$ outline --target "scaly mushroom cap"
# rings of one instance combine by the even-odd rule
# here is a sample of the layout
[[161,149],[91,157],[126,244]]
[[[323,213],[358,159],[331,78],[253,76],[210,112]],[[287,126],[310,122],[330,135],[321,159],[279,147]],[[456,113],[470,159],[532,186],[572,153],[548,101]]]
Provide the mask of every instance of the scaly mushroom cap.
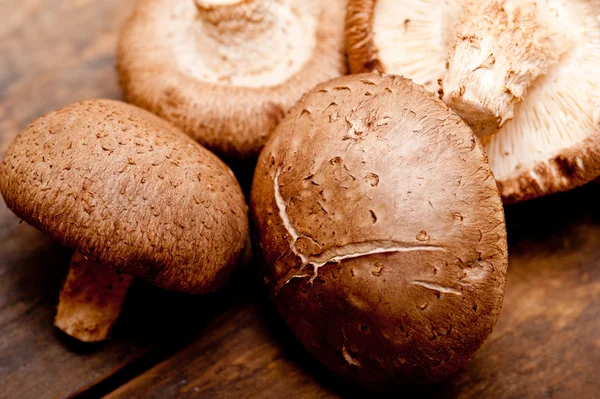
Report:
[[443,100],[464,118],[481,138],[505,202],[514,202],[570,189],[600,176],[600,41],[600,2],[596,0],[447,0],[409,1],[381,0],[350,0],[346,29],[350,66],[354,73],[374,70],[404,75],[432,91],[440,91]]
[[404,383],[441,381],[465,364],[491,332],[501,309],[507,265],[506,236],[502,203],[482,147],[467,125],[435,96],[408,80],[392,75],[361,74],[344,77],[320,85],[303,97],[284,119],[260,155],[252,191],[252,213],[261,252],[267,266],[267,279],[280,312],[301,342],[332,370],[363,386],[385,389]]
[[344,50],[344,20],[346,0],[319,1],[310,0],[141,0],[121,34],[117,57],[122,86],[128,100],[168,119],[211,150],[230,158],[247,159],[255,158],[269,135],[289,108],[307,91],[320,82],[345,74],[346,68]]
[[247,212],[242,192],[231,171],[215,156],[168,123],[142,109],[121,102],[106,100],[92,100],[74,104],[44,116],[23,130],[9,148],[0,167],[0,190],[9,208],[24,220],[61,243],[118,272],[141,278],[166,289],[195,293],[206,293],[218,288],[226,279],[240,258],[248,232]]

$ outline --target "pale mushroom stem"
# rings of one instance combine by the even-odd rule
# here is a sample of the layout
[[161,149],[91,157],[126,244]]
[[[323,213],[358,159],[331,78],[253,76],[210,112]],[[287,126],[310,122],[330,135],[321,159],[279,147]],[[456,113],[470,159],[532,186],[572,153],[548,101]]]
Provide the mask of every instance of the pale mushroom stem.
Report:
[[[222,42],[226,43],[231,40],[242,37],[249,39],[256,35],[264,32],[273,25],[274,17],[273,7],[271,7],[272,0],[194,0],[200,17],[204,21],[213,27],[214,38]],[[239,42],[234,43],[239,46]]]
[[296,51],[294,41],[299,40],[294,33],[294,14],[290,7],[293,2],[276,2],[272,0],[194,0],[198,11],[199,22],[203,27],[203,33],[211,39],[206,45],[206,51],[210,53],[203,60],[206,66],[220,75],[220,80],[228,80],[236,76],[258,76],[270,70],[276,69],[280,63],[286,63],[290,59],[302,58],[302,52]]
[[449,56],[446,75],[442,80],[442,99],[460,115],[473,129],[478,136],[492,135],[514,116],[514,109],[523,99],[532,83],[551,68],[569,48],[569,44],[555,27],[557,25],[549,11],[537,6],[535,0],[467,0],[465,13],[456,28],[454,45]]
[[109,337],[111,329],[121,312],[122,305],[133,277],[126,275],[120,275],[111,269],[87,259],[76,251],[72,256],[68,275],[60,293],[58,308],[55,320],[55,326],[74,338],[86,342],[95,342],[104,340]]

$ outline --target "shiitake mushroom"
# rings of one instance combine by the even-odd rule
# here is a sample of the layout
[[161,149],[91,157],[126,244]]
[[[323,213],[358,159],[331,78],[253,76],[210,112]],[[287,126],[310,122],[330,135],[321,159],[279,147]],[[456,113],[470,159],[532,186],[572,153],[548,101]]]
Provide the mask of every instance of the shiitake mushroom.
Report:
[[61,292],[55,326],[83,342],[106,340],[119,314],[131,281],[135,276],[165,289],[203,295],[215,291],[225,282],[242,256],[248,233],[247,207],[241,190],[231,170],[214,155],[169,123],[146,111],[131,105],[111,100],[91,100],[73,104],[39,118],[22,131],[8,149],[0,167],[0,190],[8,207],[23,220],[74,251],[68,276]]
[[305,95],[280,124],[259,157],[250,199],[256,238],[265,266],[266,279],[279,312],[304,346],[323,363],[352,382],[369,388],[387,389],[406,383],[428,383],[442,381],[467,363],[493,329],[501,308],[507,269],[507,243],[502,202],[482,146],[466,123],[441,101],[414,82],[392,75],[358,74],[323,83]]

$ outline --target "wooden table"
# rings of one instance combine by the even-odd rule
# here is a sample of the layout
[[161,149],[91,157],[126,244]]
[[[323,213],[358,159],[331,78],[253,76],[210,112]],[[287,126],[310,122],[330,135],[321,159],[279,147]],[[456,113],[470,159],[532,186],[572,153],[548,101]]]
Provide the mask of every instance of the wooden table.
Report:
[[[0,202],[0,398],[56,398],[69,397],[96,398],[106,395],[110,398],[206,398],[221,397],[300,398],[374,397],[339,381],[304,351],[271,307],[261,284],[256,281],[254,264],[241,271],[221,293],[204,298],[168,293],[138,282],[132,287],[124,313],[110,342],[90,345],[75,342],[51,326],[61,281],[65,276],[70,252],[19,220]],[[443,384],[432,387],[410,387],[389,397],[500,398],[600,398],[600,187],[593,184],[575,191],[507,208],[510,255],[509,278],[503,312],[495,331],[468,367]],[[0,155],[19,130],[43,113],[78,100],[97,97],[119,98],[113,55],[118,29],[131,8],[134,0],[0,0],[0,52]]]

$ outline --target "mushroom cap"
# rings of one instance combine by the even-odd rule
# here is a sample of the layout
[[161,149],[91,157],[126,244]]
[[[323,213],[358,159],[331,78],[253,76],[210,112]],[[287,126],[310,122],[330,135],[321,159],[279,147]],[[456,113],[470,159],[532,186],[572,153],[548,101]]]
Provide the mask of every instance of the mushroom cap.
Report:
[[[307,91],[320,82],[345,74],[346,66],[344,51],[344,20],[346,0],[335,0],[327,2],[298,0],[294,1],[248,0],[231,5],[222,3],[221,7],[249,7],[248,15],[256,11],[251,7],[262,7],[264,3],[273,8],[275,20],[264,40],[252,47],[248,36],[257,32],[246,32],[238,17],[233,19],[235,36],[227,42],[221,32],[212,32],[213,27],[198,17],[199,1],[185,0],[143,0],[138,2],[134,12],[122,31],[117,53],[117,64],[122,87],[128,100],[169,120],[212,151],[229,158],[245,160],[254,160],[270,134],[289,108]],[[239,48],[245,42],[248,48]]]
[[384,389],[404,383],[440,382],[465,364],[491,332],[501,309],[507,265],[507,248],[503,208],[494,179],[481,146],[469,127],[439,99],[411,81],[392,75],[361,74],[340,78],[320,85],[304,96],[282,121],[260,155],[250,200],[256,237],[266,266],[266,279],[280,313],[302,343],[328,367],[352,381],[371,388]]
[[[561,38],[566,49],[554,66],[534,81],[522,100],[515,108],[514,118],[506,122],[495,135],[481,139],[487,154],[504,202],[510,203],[568,190],[591,181],[600,175],[600,71],[600,2],[591,0],[569,1],[542,0],[532,5],[539,7],[541,18],[546,18],[554,30],[561,32]],[[353,73],[376,71],[404,75],[434,92],[440,89],[438,82],[446,72],[447,62],[455,37],[454,30],[464,14],[463,1],[407,1],[400,3],[393,0],[350,0],[347,17],[346,38],[350,68]]]
[[146,111],[125,103],[109,100],[92,100],[73,104],[39,118],[20,133],[9,148],[0,166],[0,190],[9,208],[25,221],[64,245],[118,272],[138,277],[166,289],[194,293],[209,293],[223,284],[240,258],[248,236],[247,209],[241,189],[229,168],[216,157],[169,123]]

